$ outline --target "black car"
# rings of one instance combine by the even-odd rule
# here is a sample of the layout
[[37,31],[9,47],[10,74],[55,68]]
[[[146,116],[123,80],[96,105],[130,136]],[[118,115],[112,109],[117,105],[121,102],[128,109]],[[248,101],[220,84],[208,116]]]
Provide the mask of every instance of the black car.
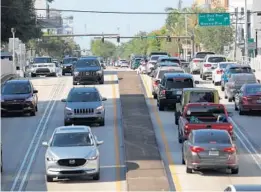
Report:
[[72,75],[72,72],[73,64],[77,62],[78,58],[76,57],[70,57],[68,58],[64,58],[62,62],[61,61],[62,67],[62,75],[65,75],[67,73],[71,73]]
[[176,103],[180,102],[181,97],[183,92],[183,88],[191,88],[195,87],[196,80],[194,83],[193,77],[191,74],[183,73],[165,73],[161,81],[158,85],[158,90],[157,105],[160,111],[164,111],[165,107],[170,106],[175,107]]
[[91,57],[85,57],[78,60],[73,66],[73,85],[82,84],[86,84],[95,83],[104,84],[104,73],[103,69],[106,68],[99,62],[98,57],[93,57],[89,56]]
[[34,116],[36,115],[36,111],[38,111],[37,105],[38,101],[38,97],[37,95],[38,91],[34,89],[33,85],[32,84],[29,80],[10,80],[6,82],[5,82],[3,86],[2,85],[1,96],[1,111],[2,115],[6,115],[9,113],[30,113],[30,116]]

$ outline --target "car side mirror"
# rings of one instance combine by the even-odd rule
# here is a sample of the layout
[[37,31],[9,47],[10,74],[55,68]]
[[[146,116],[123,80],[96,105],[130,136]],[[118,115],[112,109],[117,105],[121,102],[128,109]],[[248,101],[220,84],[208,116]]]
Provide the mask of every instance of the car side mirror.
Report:
[[256,70],[254,69],[251,70],[254,72],[256,72]]
[[103,141],[99,141],[97,138],[97,136],[94,136],[96,143],[98,146],[103,144],[105,142]]
[[103,96],[102,101],[106,101],[108,99],[104,97]]
[[195,82],[194,80],[195,84],[199,84],[199,81],[196,80]]
[[33,90],[33,93],[38,93],[38,90]]
[[66,99],[61,99],[61,102],[66,102]]
[[258,83],[260,83],[260,80],[257,80]]
[[43,143],[42,141],[42,145],[46,147],[48,146],[48,142],[44,141]]
[[18,66],[16,66],[16,70],[20,70],[20,67]]

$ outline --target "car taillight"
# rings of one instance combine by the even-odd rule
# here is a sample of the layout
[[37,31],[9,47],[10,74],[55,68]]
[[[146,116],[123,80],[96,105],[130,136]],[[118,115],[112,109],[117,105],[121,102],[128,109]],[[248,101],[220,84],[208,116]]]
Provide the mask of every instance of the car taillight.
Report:
[[153,84],[154,86],[158,86],[158,82],[156,81],[154,81]]
[[224,150],[223,151],[228,153],[232,153],[236,152],[236,148],[234,147],[227,147],[229,148],[224,148]]
[[243,97],[242,98],[242,102],[246,104],[247,103],[252,99],[250,98],[245,96]]
[[161,95],[165,95],[166,94],[166,90],[162,90],[161,93]]
[[213,65],[209,64],[204,64],[204,67],[211,67]]
[[229,125],[228,130],[229,134],[232,135],[233,131],[233,126],[231,125]]
[[200,62],[200,60],[193,60],[194,63],[196,63]]
[[223,72],[223,70],[217,70],[216,73],[218,74],[222,74]]
[[190,150],[193,152],[198,153],[203,152],[205,149],[201,147],[194,146],[190,146]]

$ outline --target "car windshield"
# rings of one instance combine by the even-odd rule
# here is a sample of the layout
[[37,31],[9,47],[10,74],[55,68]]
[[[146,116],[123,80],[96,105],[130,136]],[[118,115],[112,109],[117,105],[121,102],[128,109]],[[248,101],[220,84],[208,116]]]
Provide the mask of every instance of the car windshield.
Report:
[[215,63],[222,62],[226,61],[226,58],[224,57],[209,57],[208,62]]
[[63,60],[63,64],[72,64],[73,62],[79,60],[76,58],[67,58]]
[[81,59],[80,61],[79,59],[75,65],[76,68],[87,67],[97,67],[99,66],[99,62],[98,60],[86,59],[88,60],[84,59]]
[[27,94],[31,93],[31,87],[29,83],[8,83],[4,85],[2,89],[2,93],[3,95],[20,94]]
[[150,59],[150,60],[157,61],[160,56],[152,56]]
[[158,79],[162,79],[164,75],[164,74],[169,73],[184,73],[184,71],[170,70],[172,69],[168,70],[162,70],[159,72]]
[[214,101],[214,94],[211,90],[211,93],[210,91],[206,92],[194,92],[194,91],[190,93],[190,99],[189,103],[207,102],[214,103],[215,99]]
[[53,147],[68,147],[85,146],[93,146],[94,144],[94,143],[90,134],[90,133],[83,132],[77,133],[77,132],[75,133],[59,133],[55,134],[52,141],[50,146]]
[[34,58],[34,63],[52,63],[52,59],[50,58],[46,58],[42,57],[44,58]]
[[259,86],[250,86],[246,88],[246,94],[250,96],[251,95],[261,95],[261,86],[257,85]]
[[193,88],[193,80],[190,78],[175,78],[171,79],[167,79],[166,86],[167,89],[175,88],[176,89],[189,88]]
[[203,52],[201,53],[197,53],[195,58],[200,58],[201,59],[205,58],[206,55],[212,54],[212,55],[215,53],[211,52]]
[[186,116],[188,117],[195,116],[197,117],[204,116],[202,117],[207,116],[213,116],[218,117],[219,115],[223,116],[225,115],[225,111],[223,106],[208,106],[204,105],[206,106],[190,106],[188,107]]
[[177,59],[173,59],[167,58],[165,59],[161,59],[162,64],[163,63],[165,62],[172,63],[178,63],[181,61]]
[[229,136],[230,135],[225,132],[214,132],[208,131],[210,132],[198,132],[196,133],[194,138],[194,142],[200,144],[210,144],[208,143],[215,144],[231,144],[231,141]]
[[74,91],[70,93],[68,97],[67,102],[96,102],[101,101],[100,96],[98,92],[80,92]]
[[229,65],[231,64],[226,63],[221,63],[220,65],[219,63],[219,67],[222,69],[224,69]]
[[251,68],[252,67],[234,67],[229,69],[230,73],[252,73],[253,72]]

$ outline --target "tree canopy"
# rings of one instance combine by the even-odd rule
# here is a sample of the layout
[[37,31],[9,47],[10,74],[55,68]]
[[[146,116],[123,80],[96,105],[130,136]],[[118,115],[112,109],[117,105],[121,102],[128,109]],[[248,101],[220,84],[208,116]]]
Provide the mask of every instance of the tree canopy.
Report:
[[1,6],[9,6],[7,7],[2,7],[1,10],[1,41],[4,42],[8,42],[9,38],[11,38],[12,37],[11,28],[15,28],[16,30],[15,36],[17,37],[24,42],[28,42],[29,40],[33,38],[37,38],[41,36],[41,30],[36,24],[36,16],[34,6],[34,0],[2,0],[1,2]]
[[116,52],[116,45],[113,43],[109,41],[106,41],[106,39],[103,43],[101,40],[92,40],[91,43],[91,52],[95,55],[100,56],[106,59],[107,58],[114,56]]
[[[195,6],[189,8],[185,8],[180,12],[185,12],[189,14],[179,14],[180,10],[172,8],[166,8],[165,11],[169,13],[166,19],[166,21],[163,27],[157,30],[153,31],[149,33],[143,32],[139,32],[136,36],[158,36],[162,35],[167,36],[167,35],[174,36],[192,36],[193,33],[195,37],[195,43],[196,47],[215,52],[223,55],[224,46],[229,45],[233,42],[233,34],[234,30],[232,26],[220,26],[202,27],[198,26],[198,15],[193,13],[207,12],[203,9]],[[125,58],[132,54],[148,54],[152,51],[157,51],[159,50],[168,52],[172,55],[178,54],[181,49],[182,51],[184,43],[185,44],[191,45],[191,40],[181,39],[172,39],[172,42],[167,42],[166,39],[154,39],[156,38],[145,39],[135,38],[126,43],[122,44],[120,48],[121,57]],[[225,10],[221,8],[217,8],[210,11],[214,12],[225,12]],[[209,10],[206,11],[209,12]]]

